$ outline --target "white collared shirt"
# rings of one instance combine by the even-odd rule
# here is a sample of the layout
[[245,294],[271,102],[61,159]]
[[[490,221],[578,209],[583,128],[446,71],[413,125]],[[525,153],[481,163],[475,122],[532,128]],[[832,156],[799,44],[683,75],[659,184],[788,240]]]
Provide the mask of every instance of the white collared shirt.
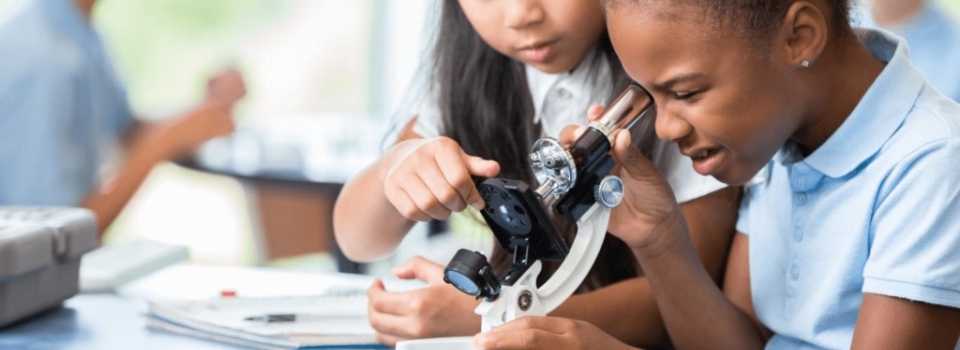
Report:
[[598,52],[594,50],[584,58],[580,66],[569,72],[554,74],[544,73],[529,65],[525,67],[525,71],[535,110],[534,123],[541,123],[542,136],[557,138],[562,130],[569,125],[581,125],[587,123],[586,112],[589,106],[597,104],[604,105],[613,92],[610,83],[611,70],[602,56],[600,61],[596,60]]

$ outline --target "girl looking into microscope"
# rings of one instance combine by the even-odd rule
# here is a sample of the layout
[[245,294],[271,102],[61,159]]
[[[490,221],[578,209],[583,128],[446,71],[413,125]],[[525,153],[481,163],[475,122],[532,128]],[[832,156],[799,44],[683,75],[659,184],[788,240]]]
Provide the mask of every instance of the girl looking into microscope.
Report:
[[[960,106],[937,91],[910,61],[906,41],[888,32],[850,29],[847,0],[606,0],[605,5],[610,37],[629,75],[652,93],[658,109],[656,131],[661,138],[677,142],[696,170],[730,184],[743,184],[759,173],[764,182],[746,187],[722,288],[717,286],[711,272],[703,268],[690,238],[694,236],[672,196],[671,187],[646,158],[628,147],[631,135],[619,132],[613,152],[622,167],[626,193],[623,204],[613,210],[608,231],[621,238],[632,248],[651,286],[675,347],[687,349],[957,349],[960,332],[960,213]],[[529,316],[474,337],[477,349],[569,349],[583,343],[606,350],[626,347],[576,320]]]
[[[336,237],[344,254],[356,261],[372,261],[391,253],[415,222],[446,218],[469,207],[481,209],[484,204],[471,177],[498,177],[519,179],[536,186],[527,158],[534,140],[545,136],[558,137],[565,126],[586,124],[588,106],[608,103],[631,83],[613,51],[599,3],[594,0],[448,0],[443,1],[426,99],[404,128],[397,143],[376,162],[345,185],[336,205],[334,219]],[[670,345],[650,287],[637,268],[636,260],[622,242],[609,235],[602,252],[581,290],[551,314],[583,320],[629,344],[649,346]],[[390,345],[404,339],[475,334],[480,330],[480,317],[472,312],[479,302],[442,282],[442,266],[416,257],[393,272],[400,278],[418,278],[429,283],[426,289],[395,293],[386,291],[378,281],[370,289],[369,316],[380,340]],[[695,173],[674,144],[657,142],[651,118],[635,127],[640,150],[651,159],[671,183],[674,195],[690,225],[698,255],[715,282],[720,278],[733,230],[739,190]],[[511,261],[506,253],[496,246],[490,260],[500,273]]]

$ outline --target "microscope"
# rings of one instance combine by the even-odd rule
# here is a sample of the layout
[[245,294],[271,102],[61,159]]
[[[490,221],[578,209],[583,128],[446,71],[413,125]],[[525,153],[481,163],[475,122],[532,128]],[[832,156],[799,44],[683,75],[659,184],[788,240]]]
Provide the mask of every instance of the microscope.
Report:
[[[631,85],[607,108],[599,120],[592,122],[584,133],[567,149],[557,139],[547,138],[536,141],[529,156],[532,169],[540,185],[535,190],[520,180],[490,178],[477,180],[477,187],[486,204],[481,214],[495,235],[498,244],[513,255],[513,263],[498,277],[484,254],[464,249],[458,251],[444,270],[444,280],[467,294],[483,300],[475,310],[482,320],[482,332],[524,316],[543,316],[555,309],[577,289],[589,272],[599,252],[605,236],[611,210],[621,202],[625,190],[619,177],[609,174],[616,163],[610,153],[614,132],[632,126],[644,116],[651,113],[652,97],[639,86]],[[398,342],[396,350],[471,349],[473,337],[448,337]],[[545,209],[551,205],[555,213],[576,224],[577,232],[570,245],[562,238]],[[559,269],[541,286],[537,287],[537,277],[542,269],[542,261],[560,261]]]

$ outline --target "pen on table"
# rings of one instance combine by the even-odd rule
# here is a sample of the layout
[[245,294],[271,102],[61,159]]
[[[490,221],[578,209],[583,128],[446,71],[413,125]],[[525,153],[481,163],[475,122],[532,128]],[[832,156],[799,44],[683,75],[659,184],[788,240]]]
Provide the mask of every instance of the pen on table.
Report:
[[276,313],[260,314],[244,317],[244,321],[255,322],[287,322],[306,321],[317,320],[344,319],[367,318],[366,313],[359,313],[352,310],[344,312],[308,313]]
[[243,319],[247,321],[268,322],[291,322],[296,321],[298,315],[290,313],[284,314],[268,314],[264,315],[250,316]]

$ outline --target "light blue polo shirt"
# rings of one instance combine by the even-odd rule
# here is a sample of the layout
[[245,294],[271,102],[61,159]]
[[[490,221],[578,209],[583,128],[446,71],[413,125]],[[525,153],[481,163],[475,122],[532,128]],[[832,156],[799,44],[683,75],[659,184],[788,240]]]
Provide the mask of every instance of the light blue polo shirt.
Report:
[[125,91],[118,79],[96,32],[69,0],[24,0],[14,5],[9,12],[0,14],[0,114],[0,205],[76,205],[96,186],[104,148],[118,138],[132,121]]
[[749,235],[749,259],[753,304],[760,321],[776,334],[766,346],[771,349],[849,349],[863,294],[871,293],[960,308],[960,106],[934,90],[909,60],[904,41],[886,32],[870,31],[860,38],[878,60],[889,62],[850,116],[821,147],[804,159],[792,143],[784,147],[762,172],[767,180],[746,190],[737,225],[738,231]]

